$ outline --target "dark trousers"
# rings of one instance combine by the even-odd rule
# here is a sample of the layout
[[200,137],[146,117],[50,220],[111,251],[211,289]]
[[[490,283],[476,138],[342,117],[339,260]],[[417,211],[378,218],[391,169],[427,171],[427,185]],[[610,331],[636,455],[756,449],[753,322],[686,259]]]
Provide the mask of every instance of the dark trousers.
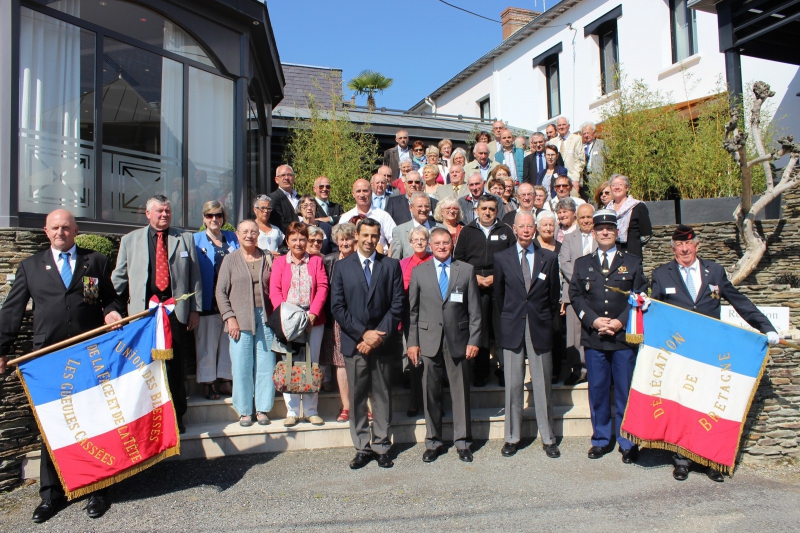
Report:
[[426,449],[436,449],[442,445],[442,381],[443,371],[446,371],[449,380],[453,414],[453,440],[457,449],[469,449],[472,442],[469,392],[470,388],[468,363],[465,357],[453,358],[442,342],[443,346],[435,356],[429,357],[422,356],[424,371],[424,405],[426,425]]
[[186,354],[189,342],[187,328],[186,324],[181,323],[176,317],[174,312],[168,316],[172,335],[173,351],[173,358],[166,361],[167,378],[170,391],[178,422],[180,422],[187,409],[187,398],[185,382],[186,380],[185,368]]
[[[44,441],[42,443],[41,449],[40,470],[40,487],[39,492],[41,500],[57,500],[63,498],[65,494],[57,474],[56,470]],[[107,489],[100,489],[94,493],[101,496],[107,496]]]
[[[474,378],[481,378],[486,379],[490,375],[491,367],[490,359],[491,357],[490,348],[493,337],[496,331],[499,331],[498,323],[499,313],[496,308],[493,295],[493,290],[491,287],[487,290],[481,289],[482,331],[479,350],[473,364]],[[501,356],[497,354],[499,360]]]
[[[364,453],[374,452],[381,455],[389,452],[391,445],[389,431],[391,420],[391,377],[392,351],[382,346],[367,355],[358,354],[344,357],[346,373],[350,391],[351,414],[350,419],[350,431],[352,440],[357,451]],[[370,392],[372,396],[372,409],[373,419],[371,431],[367,417],[367,399]]]
[[593,430],[592,445],[604,447],[610,445],[612,434],[610,396],[612,376],[613,380],[615,407],[615,422],[613,431],[620,446],[624,450],[630,449],[634,443],[620,435],[620,429],[628,399],[636,358],[636,354],[633,349],[611,350],[597,350],[585,347],[585,355],[591,418]]

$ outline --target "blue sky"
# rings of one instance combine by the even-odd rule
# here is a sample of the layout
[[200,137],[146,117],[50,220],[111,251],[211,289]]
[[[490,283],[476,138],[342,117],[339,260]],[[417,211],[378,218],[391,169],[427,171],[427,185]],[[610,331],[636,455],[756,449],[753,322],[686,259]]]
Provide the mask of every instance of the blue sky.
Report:
[[[501,42],[502,38],[501,25],[452,8],[436,0],[407,0],[400,2],[386,0],[268,0],[267,5],[282,62],[337,68],[342,68],[344,84],[364,69],[372,69],[394,79],[392,87],[376,97],[377,106],[398,109],[408,109]],[[498,21],[501,12],[510,5],[541,11],[545,0],[446,0],[450,3]],[[548,9],[556,4],[557,0],[546,0]],[[358,103],[364,105],[367,98],[360,97]],[[345,88],[345,99],[352,94]]]

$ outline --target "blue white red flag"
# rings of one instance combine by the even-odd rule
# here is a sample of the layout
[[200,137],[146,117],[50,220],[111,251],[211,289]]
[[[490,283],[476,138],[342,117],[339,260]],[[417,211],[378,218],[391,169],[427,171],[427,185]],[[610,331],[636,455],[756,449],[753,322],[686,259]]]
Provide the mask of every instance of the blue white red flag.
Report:
[[644,315],[644,339],[639,352],[622,428],[624,435],[641,446],[672,450],[702,464],[729,474],[733,473],[744,423],[768,357],[768,346],[766,336],[658,301],[653,301]]
[[171,351],[169,324],[164,306],[158,305],[154,312],[121,328],[80,343],[20,364],[18,370],[41,431],[67,497],[72,499],[110,485],[135,474],[165,458],[179,453],[179,440],[175,413],[167,383],[163,357]]

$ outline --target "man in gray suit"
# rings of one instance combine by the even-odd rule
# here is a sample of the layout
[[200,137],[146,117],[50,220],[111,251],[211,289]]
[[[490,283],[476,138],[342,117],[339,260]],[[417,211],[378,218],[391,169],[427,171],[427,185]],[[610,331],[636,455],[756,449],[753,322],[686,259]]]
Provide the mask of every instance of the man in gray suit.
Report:
[[596,128],[593,122],[585,122],[581,128],[581,132],[583,143],[583,147],[586,163],[584,170],[584,178],[582,182],[588,190],[591,181],[594,177],[596,182],[603,174],[604,168],[604,158],[606,146],[603,140],[596,137]]
[[424,367],[423,381],[426,428],[426,450],[423,455],[423,462],[434,462],[442,450],[442,371],[446,368],[453,407],[453,422],[454,442],[461,460],[469,463],[474,459],[469,448],[472,441],[469,393],[470,388],[468,361],[478,355],[481,325],[481,301],[472,265],[451,259],[453,244],[449,231],[443,228],[436,228],[431,231],[429,242],[434,255],[433,260],[420,264],[413,270],[409,288],[410,310],[410,323],[408,345],[408,357],[415,365],[421,357]]
[[173,359],[166,361],[168,382],[176,411],[178,426],[181,433],[185,431],[182,418],[187,408],[185,381],[185,364],[187,340],[187,331],[193,330],[199,324],[199,313],[202,309],[202,284],[196,250],[192,234],[171,227],[171,208],[169,200],[164,195],[155,195],[146,202],[146,215],[149,221],[149,226],[132,232],[122,238],[116,266],[112,278],[116,291],[127,305],[128,314],[132,315],[148,308],[148,303],[154,296],[161,302],[188,294],[195,293],[185,300],[176,301],[174,312],[169,315],[173,341]]
[[564,385],[574,385],[586,380],[586,372],[584,349],[581,343],[581,323],[574,311],[569,298],[569,285],[573,275],[575,262],[578,258],[593,253],[597,248],[597,243],[592,233],[594,208],[591,204],[582,204],[577,208],[578,230],[565,235],[559,254],[559,264],[563,279],[561,298],[561,315],[566,314],[567,352],[567,360],[572,362],[572,374],[565,379]]
[[454,164],[450,167],[449,175],[450,177],[450,183],[441,185],[436,189],[435,197],[440,201],[448,197],[457,199],[467,195],[469,191],[466,184],[464,182],[465,173],[462,165]]
[[409,235],[412,229],[419,226],[423,226],[430,231],[433,227],[442,227],[430,216],[431,208],[431,204],[430,197],[425,192],[416,192],[412,194],[409,206],[412,219],[394,228],[392,234],[392,244],[390,248],[390,257],[399,260],[414,254],[413,249],[409,241]]

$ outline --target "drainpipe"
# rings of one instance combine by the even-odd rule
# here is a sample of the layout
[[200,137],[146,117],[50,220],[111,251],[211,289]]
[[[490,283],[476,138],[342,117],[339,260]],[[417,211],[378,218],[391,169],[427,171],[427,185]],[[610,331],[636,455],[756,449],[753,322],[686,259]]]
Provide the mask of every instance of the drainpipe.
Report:
[[429,97],[426,97],[424,101],[425,101],[425,103],[431,107],[433,115],[435,115],[437,111],[435,101]]
[[572,111],[570,115],[572,119],[579,123],[578,118],[575,114],[575,105],[576,83],[576,53],[575,42],[577,35],[577,29],[573,28],[572,24],[569,22],[568,29],[574,32],[572,42],[573,62],[572,85],[573,85],[572,92]]

